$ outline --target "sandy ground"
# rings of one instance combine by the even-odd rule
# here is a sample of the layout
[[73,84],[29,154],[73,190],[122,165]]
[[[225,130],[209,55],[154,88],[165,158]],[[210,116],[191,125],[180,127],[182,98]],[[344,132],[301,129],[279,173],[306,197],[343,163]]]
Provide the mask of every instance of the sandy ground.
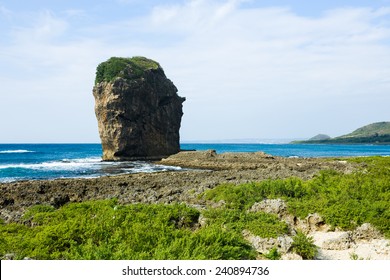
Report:
[[325,244],[329,241],[334,240],[347,233],[347,232],[340,231],[338,232],[315,232],[308,235],[312,236],[314,240],[314,244],[319,247],[319,252],[316,259],[325,260],[350,260],[354,259],[365,260],[390,260],[390,241],[385,239],[381,239],[361,240],[353,242],[348,245],[349,248],[335,250],[325,249],[323,248],[324,242]]

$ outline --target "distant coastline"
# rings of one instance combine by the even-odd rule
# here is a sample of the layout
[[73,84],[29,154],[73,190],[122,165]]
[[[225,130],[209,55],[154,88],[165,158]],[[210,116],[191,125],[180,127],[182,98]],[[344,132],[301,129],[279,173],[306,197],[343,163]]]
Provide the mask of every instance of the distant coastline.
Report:
[[377,122],[359,128],[348,134],[332,138],[324,134],[320,134],[311,138],[307,140],[297,141],[292,141],[291,144],[365,144],[386,145],[390,145],[390,122]]
[[326,144],[330,145],[334,144],[357,145],[367,144],[378,145],[390,145],[390,134],[386,134],[388,135],[381,135],[365,137],[361,137],[341,138],[335,138],[320,140],[308,140],[296,141],[292,141],[291,144]]

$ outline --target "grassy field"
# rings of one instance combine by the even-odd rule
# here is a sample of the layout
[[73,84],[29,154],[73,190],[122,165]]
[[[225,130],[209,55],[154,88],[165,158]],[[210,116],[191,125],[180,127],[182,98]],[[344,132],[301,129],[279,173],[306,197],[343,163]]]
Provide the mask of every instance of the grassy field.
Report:
[[[257,253],[241,234],[244,229],[263,238],[275,237],[288,233],[288,226],[273,214],[247,212],[255,202],[268,198],[281,198],[287,202],[288,212],[302,218],[311,213],[318,212],[329,225],[343,229],[352,229],[366,222],[370,223],[390,239],[390,157],[371,157],[347,159],[358,164],[360,168],[352,174],[342,174],[332,171],[321,172],[313,179],[306,181],[295,178],[283,180],[270,180],[239,185],[221,185],[204,193],[200,199],[216,202],[225,200],[221,207],[198,210],[183,204],[141,204],[119,205],[116,200],[94,201],[67,204],[58,209],[44,205],[34,206],[25,213],[22,223],[0,223],[0,258],[11,253],[15,259],[31,258],[36,259],[256,259]],[[293,250],[307,259],[313,258],[315,253],[311,240],[300,232],[294,238]],[[281,255],[274,250],[264,257],[276,260]],[[200,227],[199,220],[204,221]]]

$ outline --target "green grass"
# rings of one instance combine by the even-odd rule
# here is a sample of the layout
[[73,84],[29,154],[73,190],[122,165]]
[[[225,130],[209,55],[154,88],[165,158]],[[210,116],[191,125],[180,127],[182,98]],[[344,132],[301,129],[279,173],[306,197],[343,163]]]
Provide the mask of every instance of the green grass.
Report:
[[144,57],[137,56],[130,58],[112,57],[106,61],[99,64],[97,68],[96,73],[95,84],[97,84],[104,81],[109,82],[113,81],[116,77],[120,77],[125,78],[125,77],[138,78],[143,75],[146,70],[154,69],[158,69],[160,67],[158,63],[152,60],[148,59]]

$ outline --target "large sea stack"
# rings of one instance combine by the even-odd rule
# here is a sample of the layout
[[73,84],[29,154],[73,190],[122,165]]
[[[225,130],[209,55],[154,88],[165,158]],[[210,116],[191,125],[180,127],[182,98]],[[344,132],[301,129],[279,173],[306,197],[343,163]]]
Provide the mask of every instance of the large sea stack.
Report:
[[98,65],[93,93],[95,100],[95,109],[103,151],[103,160],[109,161],[126,160],[138,160],[159,159],[176,153],[180,151],[179,136],[179,130],[183,113],[182,104],[186,99],[177,95],[177,88],[165,75],[163,70],[157,62],[143,57],[123,58],[113,57]]

